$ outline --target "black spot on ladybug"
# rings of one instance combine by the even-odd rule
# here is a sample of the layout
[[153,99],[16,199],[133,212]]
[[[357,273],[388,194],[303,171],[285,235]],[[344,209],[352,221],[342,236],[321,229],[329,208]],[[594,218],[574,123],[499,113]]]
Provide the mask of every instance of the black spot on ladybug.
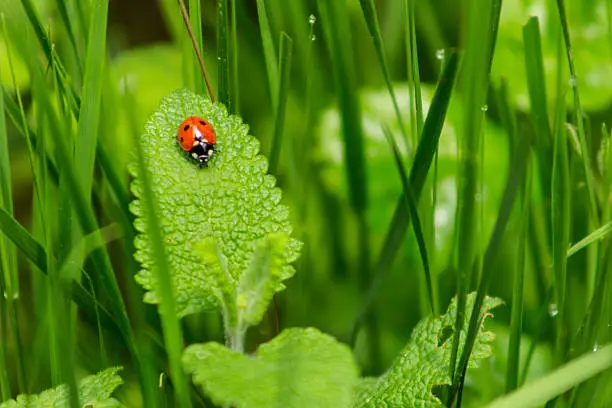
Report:
[[184,126],[183,130],[186,131],[189,129],[190,125],[188,124]]
[[183,142],[184,140],[184,139],[182,136],[180,139],[180,142]]
[[208,124],[204,121],[202,120],[201,119],[200,124],[201,124],[205,126]]

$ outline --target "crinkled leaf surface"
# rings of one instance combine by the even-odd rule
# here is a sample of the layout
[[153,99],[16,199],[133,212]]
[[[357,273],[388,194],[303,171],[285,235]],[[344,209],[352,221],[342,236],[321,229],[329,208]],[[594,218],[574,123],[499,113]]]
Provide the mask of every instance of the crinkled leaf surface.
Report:
[[[258,154],[260,143],[248,133],[248,128],[238,116],[228,115],[226,107],[182,89],[163,99],[160,107],[147,122],[144,135],[139,140],[144,149],[145,159],[160,212],[159,217],[171,267],[178,314],[182,316],[217,307],[218,301],[212,289],[214,282],[194,248],[199,243],[212,238],[226,259],[230,275],[236,282],[249,266],[258,240],[271,233],[291,233],[287,207],[280,205],[281,191],[275,185],[276,179],[267,173],[267,160]],[[146,289],[145,302],[159,303],[160,297],[156,289],[155,275],[151,270],[155,265],[146,223],[137,166],[133,162],[130,169],[135,178],[131,189],[136,199],[130,207],[136,217],[135,227],[139,233],[135,243],[137,250],[135,256],[142,268],[135,278]],[[207,119],[216,131],[217,141],[215,154],[207,168],[202,168],[183,152],[176,141],[176,134],[182,121],[192,114]],[[289,278],[295,272],[290,263],[297,259],[301,243],[294,239],[288,239],[284,251],[285,259],[282,267],[281,280]]]
[[185,351],[183,358],[186,369],[193,374],[193,381],[202,387],[207,395],[218,405],[229,405],[241,408],[264,408],[268,407],[301,408],[331,407],[338,408],[350,406],[357,380],[358,372],[350,349],[333,338],[312,328],[294,328],[285,330],[271,341],[260,346],[255,357],[247,356],[229,349],[217,343],[200,344],[189,346]]
[[[431,408],[444,406],[441,401],[432,394],[432,387],[436,385],[451,384],[448,365],[451,355],[453,328],[456,316],[456,300],[455,298],[444,315],[436,318],[432,317],[422,320],[415,328],[407,345],[388,371],[378,379],[366,378],[361,380],[354,407],[408,407]],[[469,367],[475,367],[477,360],[489,357],[492,353],[490,344],[494,337],[492,333],[484,331],[481,327],[474,346]],[[475,292],[468,296],[464,328],[460,335],[460,355],[464,345],[467,328],[475,298]],[[489,317],[488,310],[503,304],[500,299],[486,297],[482,310]]]
[[[122,378],[116,373],[122,368],[114,367],[102,371],[97,374],[88,376],[81,381],[79,385],[79,399],[82,405],[93,408],[98,407],[110,408],[113,407],[124,407],[121,403],[110,397],[115,388],[123,383]],[[16,400],[10,400],[0,404],[0,408],[66,408],[70,407],[69,394],[69,389],[67,385],[61,385],[54,388],[46,390],[37,395],[19,395]]]

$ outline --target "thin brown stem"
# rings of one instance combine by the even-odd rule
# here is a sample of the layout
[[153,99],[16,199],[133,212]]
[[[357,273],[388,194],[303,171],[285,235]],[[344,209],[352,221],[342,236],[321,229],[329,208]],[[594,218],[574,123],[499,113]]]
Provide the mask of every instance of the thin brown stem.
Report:
[[189,16],[183,0],[179,0],[179,3],[181,10],[184,22],[188,31],[190,37],[199,63],[201,68],[202,72],[206,85],[211,100],[214,104],[215,99],[211,84],[204,63],[201,53],[196,40],[189,20]]

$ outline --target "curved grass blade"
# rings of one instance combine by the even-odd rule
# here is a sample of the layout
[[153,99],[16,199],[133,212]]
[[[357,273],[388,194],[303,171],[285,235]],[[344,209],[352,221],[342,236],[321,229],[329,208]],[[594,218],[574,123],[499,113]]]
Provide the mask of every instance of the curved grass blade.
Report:
[[433,286],[426,244],[423,233],[417,207],[417,203],[412,190],[402,162],[402,158],[396,145],[391,132],[387,126],[383,126],[383,130],[389,144],[392,149],[402,184],[403,190],[403,195],[405,199],[405,204],[408,208],[419,250],[424,271],[428,293],[429,301],[432,313],[437,316],[437,312],[435,307]]
[[[425,121],[421,138],[410,173],[409,182],[415,197],[415,201],[418,202],[430,167],[436,151],[450,100],[459,64],[459,55],[455,52],[451,52],[435,93]],[[375,297],[383,280],[386,276],[405,235],[410,219],[410,215],[405,206],[405,198],[402,194],[399,199],[380,254],[376,265],[375,274],[368,291],[362,307],[353,325],[351,337],[351,345],[354,346],[359,330],[371,308]]]

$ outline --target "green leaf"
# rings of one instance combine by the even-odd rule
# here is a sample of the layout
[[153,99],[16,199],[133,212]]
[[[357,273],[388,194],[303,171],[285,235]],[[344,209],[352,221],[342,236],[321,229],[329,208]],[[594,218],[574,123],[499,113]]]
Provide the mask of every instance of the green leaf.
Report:
[[327,335],[313,328],[294,328],[285,330],[271,341],[260,346],[255,356],[251,357],[228,349],[215,342],[193,345],[186,349],[183,359],[186,369],[194,375],[193,381],[202,387],[205,392],[216,404],[241,408],[291,407],[346,407],[350,405],[358,375],[358,371],[349,348]]
[[[81,405],[93,408],[98,407],[110,408],[113,407],[124,407],[120,402],[110,397],[113,391],[124,382],[117,373],[122,368],[118,367],[113,367],[104,370],[95,375],[91,375],[83,379],[78,386],[79,390],[79,398]],[[69,390],[67,385],[63,384],[56,387],[44,391],[37,395],[19,395],[16,400],[10,400],[0,404],[0,408],[61,408],[70,406],[68,394]]]
[[[457,311],[457,302],[455,297],[445,315],[436,318],[430,317],[421,321],[415,328],[407,345],[388,371],[377,379],[366,378],[361,380],[354,407],[440,407],[443,403],[432,394],[432,387],[437,385],[452,384],[448,366],[451,354],[454,325]],[[494,338],[493,334],[482,330],[484,319],[482,317],[480,330],[475,343],[469,366],[475,368],[478,360],[489,357],[492,353],[490,344]],[[487,297],[481,310],[483,317],[490,317],[489,310],[502,304],[501,299]],[[476,294],[468,294],[465,322],[469,321]],[[460,350],[464,345],[467,328],[465,323],[460,336]]]
[[[162,234],[167,247],[168,259],[174,274],[173,283],[179,316],[217,308],[218,301],[214,293],[215,281],[212,271],[195,250],[196,245],[206,239],[213,239],[225,259],[230,276],[237,282],[250,265],[257,241],[272,233],[291,233],[288,209],[280,204],[281,190],[275,187],[276,179],[267,173],[267,160],[258,153],[261,144],[248,133],[248,128],[238,116],[228,115],[226,107],[182,89],[163,99],[160,107],[145,125],[145,134],[140,138],[150,179],[158,204]],[[155,276],[152,272],[154,256],[145,215],[147,206],[143,202],[142,186],[135,163],[131,163],[130,170],[135,177],[131,187],[136,199],[130,207],[136,218],[134,225],[138,233],[135,242],[136,256],[142,267],[135,279],[147,290],[145,302],[160,303]],[[202,168],[180,149],[175,139],[178,128],[185,117],[196,115],[207,119],[216,131],[217,141],[215,155],[207,168]],[[295,272],[290,263],[298,258],[301,243],[295,239],[289,238],[283,251],[285,256],[281,275],[284,280]]]
[[250,266],[241,277],[237,289],[237,303],[239,310],[240,320],[252,327],[259,324],[275,292],[282,288],[282,280],[289,277],[284,275],[285,253],[289,238],[287,234],[271,234],[256,243]]

